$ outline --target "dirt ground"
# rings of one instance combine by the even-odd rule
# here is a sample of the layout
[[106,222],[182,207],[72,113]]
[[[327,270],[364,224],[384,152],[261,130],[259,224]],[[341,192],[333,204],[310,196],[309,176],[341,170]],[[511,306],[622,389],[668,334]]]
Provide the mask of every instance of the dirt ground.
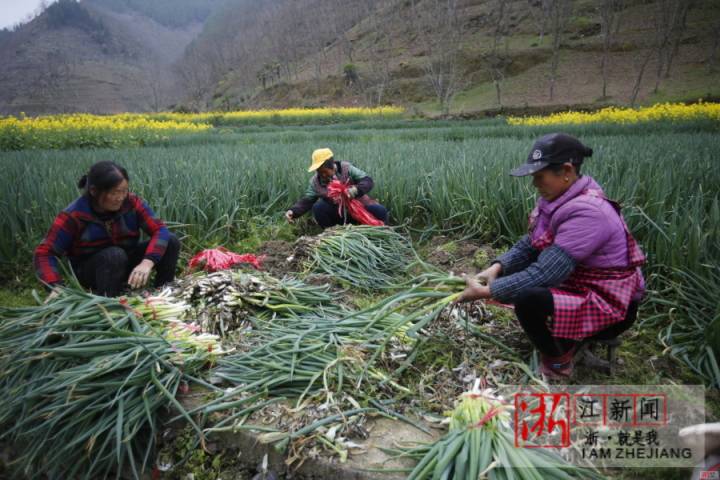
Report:
[[425,246],[420,248],[420,255],[429,263],[439,268],[458,275],[466,274],[471,275],[478,273],[488,266],[490,262],[497,254],[493,248],[472,240],[455,240],[443,235],[433,237]]
[[294,251],[294,243],[281,240],[271,240],[263,243],[255,254],[265,256],[262,262],[263,269],[274,276],[281,278],[290,271],[296,271],[297,265],[292,258]]

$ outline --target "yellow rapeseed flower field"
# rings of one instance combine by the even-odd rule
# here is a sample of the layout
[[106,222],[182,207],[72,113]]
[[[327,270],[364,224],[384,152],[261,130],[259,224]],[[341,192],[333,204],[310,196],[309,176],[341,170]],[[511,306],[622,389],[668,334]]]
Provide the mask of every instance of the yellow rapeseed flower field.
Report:
[[168,112],[154,113],[127,113],[111,115],[69,114],[32,117],[21,116],[0,118],[0,150],[44,149],[86,147],[113,147],[131,145],[141,145],[151,141],[168,139],[172,136],[204,132],[218,126],[278,124],[330,123],[355,120],[400,118],[405,111],[399,107],[357,108],[321,108],[305,109],[297,108],[278,110],[256,110],[225,112],[183,113]]
[[684,121],[706,119],[720,121],[720,104],[699,102],[691,105],[667,103],[658,104],[648,107],[635,109],[627,108],[608,107],[595,112],[581,112],[569,111],[546,116],[508,117],[507,121],[510,125],[525,126],[538,126],[562,124],[618,123],[623,124],[630,124],[657,121]]
[[155,120],[144,115],[126,114],[103,116],[87,114],[68,114],[61,115],[34,117],[23,117],[19,118],[9,117],[0,119],[0,129],[13,128],[23,131],[42,132],[66,132],[82,130],[98,130],[121,131],[145,129],[155,131],[179,131],[196,132],[210,129],[211,125],[194,124],[187,121]]
[[110,147],[143,144],[149,141],[168,138],[172,135],[201,132],[211,129],[211,125],[207,124],[154,119],[141,115],[128,114],[105,116],[86,114],[66,114],[35,117],[12,117],[0,118],[0,149],[5,150],[68,148],[75,147]]
[[223,112],[185,113],[160,113],[152,115],[151,118],[169,119],[177,121],[206,122],[222,125],[242,124],[289,123],[300,123],[310,121],[343,121],[384,118],[389,119],[401,117],[405,111],[402,107],[385,106],[372,108],[361,107],[291,108],[274,110],[270,109]]

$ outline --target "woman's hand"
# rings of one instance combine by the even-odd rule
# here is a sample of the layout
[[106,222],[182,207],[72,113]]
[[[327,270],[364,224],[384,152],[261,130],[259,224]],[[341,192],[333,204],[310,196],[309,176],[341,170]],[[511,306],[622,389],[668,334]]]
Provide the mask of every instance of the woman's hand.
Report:
[[467,276],[469,277],[465,277],[466,287],[458,299],[458,302],[467,302],[476,300],[489,298],[491,297],[489,285],[481,285],[475,278]]
[[143,259],[133,270],[130,275],[128,281],[129,285],[134,289],[142,287],[146,285],[147,283],[154,264],[151,260],[147,259]]
[[502,271],[502,265],[496,262],[486,269],[478,274],[477,278],[485,279],[487,284],[488,285],[492,283],[495,279],[501,275]]

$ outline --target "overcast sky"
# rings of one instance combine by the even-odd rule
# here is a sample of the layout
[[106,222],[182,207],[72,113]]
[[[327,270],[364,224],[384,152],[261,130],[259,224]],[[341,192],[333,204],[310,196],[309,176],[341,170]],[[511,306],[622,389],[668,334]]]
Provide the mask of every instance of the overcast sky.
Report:
[[19,22],[25,20],[27,16],[35,11],[43,0],[0,0],[0,29],[10,27]]

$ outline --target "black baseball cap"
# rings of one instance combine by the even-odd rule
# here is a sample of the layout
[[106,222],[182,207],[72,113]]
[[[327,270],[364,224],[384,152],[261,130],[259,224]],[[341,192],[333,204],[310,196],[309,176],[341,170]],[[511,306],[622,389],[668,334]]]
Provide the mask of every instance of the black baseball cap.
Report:
[[516,168],[509,173],[513,176],[527,176],[539,171],[548,166],[554,164],[562,164],[568,162],[575,164],[582,164],[583,158],[591,156],[593,152],[591,148],[585,146],[577,139],[569,135],[562,133],[552,133],[542,137],[535,142],[527,158],[526,163]]

